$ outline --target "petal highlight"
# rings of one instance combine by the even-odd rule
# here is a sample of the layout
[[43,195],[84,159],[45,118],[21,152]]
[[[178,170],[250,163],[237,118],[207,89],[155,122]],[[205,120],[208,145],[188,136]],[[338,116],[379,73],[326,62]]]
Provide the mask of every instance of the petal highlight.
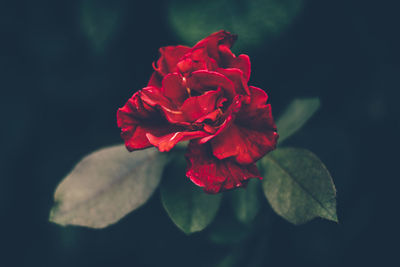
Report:
[[171,150],[178,142],[185,141],[197,138],[200,138],[205,136],[209,134],[203,131],[198,131],[186,132],[182,131],[184,132],[176,132],[170,133],[166,135],[160,136],[158,137],[150,133],[147,133],[146,136],[150,143],[158,148],[160,152],[167,152]]

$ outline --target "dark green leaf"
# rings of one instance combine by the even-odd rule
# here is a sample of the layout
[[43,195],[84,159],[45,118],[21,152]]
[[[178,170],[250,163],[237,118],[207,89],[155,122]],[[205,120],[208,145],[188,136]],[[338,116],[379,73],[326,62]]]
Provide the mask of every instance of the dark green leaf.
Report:
[[212,33],[222,29],[227,30],[239,35],[239,39],[236,47],[240,49],[242,47],[248,49],[248,46],[258,46],[264,41],[276,37],[290,25],[293,20],[302,8],[303,4],[303,0],[263,0],[241,1],[220,0],[206,1],[197,1],[171,0],[168,9],[169,22],[177,34],[188,44],[193,44]]
[[81,10],[81,24],[83,32],[87,37],[92,44],[94,49],[99,52],[103,51],[114,36],[119,26],[124,10],[122,7],[112,1],[106,1],[86,0],[82,1]]
[[185,175],[186,163],[183,156],[174,161],[166,168],[165,176],[161,185],[161,199],[164,207],[172,221],[183,231],[187,234],[193,233],[202,230],[210,224],[216,215],[220,205],[221,198],[221,194],[212,195],[205,193],[202,189],[191,182]]
[[215,267],[231,267],[238,266],[238,263],[239,261],[242,257],[243,252],[238,250],[235,250],[226,255],[216,263]]
[[257,179],[250,179],[246,188],[241,188],[235,189],[232,193],[232,206],[236,217],[240,222],[245,223],[249,223],[254,219],[258,212],[260,208],[260,181]]
[[279,135],[279,143],[281,143],[301,128],[311,117],[318,109],[320,105],[320,102],[318,98],[308,98],[304,99],[296,99],[292,101],[284,113],[279,118],[277,121],[277,127]]
[[[229,214],[218,214],[217,218],[214,221],[208,229],[208,238],[213,242],[217,244],[224,245],[230,245],[240,243],[250,235],[253,229],[251,226],[242,224],[233,217],[233,214],[227,213]],[[223,213],[223,211],[220,212]]]
[[309,151],[304,149],[288,148],[279,148],[262,159],[264,174],[263,186],[264,192],[272,207],[277,213],[287,220],[295,224],[299,224],[304,223],[316,217],[320,217],[337,222],[336,207],[336,191],[330,175],[323,163],[314,154]]
[[116,222],[130,212],[138,208],[146,202],[159,184],[162,172],[167,158],[154,149],[149,149],[137,151],[129,153],[123,145],[118,145],[98,150],[82,159],[57,187],[54,198],[55,204],[50,213],[50,221],[63,225],[77,225],[95,228],[102,228],[107,226]]

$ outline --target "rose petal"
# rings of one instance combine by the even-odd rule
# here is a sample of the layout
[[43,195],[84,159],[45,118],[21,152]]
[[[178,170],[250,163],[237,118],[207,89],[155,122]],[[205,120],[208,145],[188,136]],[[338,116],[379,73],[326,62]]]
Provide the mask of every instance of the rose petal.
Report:
[[128,127],[136,123],[137,123],[137,119],[135,119],[135,113],[138,113],[138,106],[137,102],[139,97],[139,93],[137,91],[126,103],[123,107],[119,108],[117,112],[117,123],[118,127],[123,128]]
[[214,33],[200,41],[194,46],[192,50],[201,49],[199,48],[204,48],[208,55],[218,61],[220,60],[220,57],[218,47],[220,45],[224,45],[229,48],[233,45],[237,38],[237,35],[234,35],[226,31],[222,30],[221,31]]
[[236,34],[232,34],[224,30],[219,30],[221,31],[216,32],[201,40],[193,47],[193,49],[197,48],[202,47],[205,45],[209,45],[211,46],[215,44],[222,44],[231,47],[237,39],[237,35]]
[[271,150],[275,149],[278,137],[275,124],[271,112],[271,106],[266,103],[268,97],[264,91],[255,87],[249,87],[251,94],[251,100],[249,104],[243,104],[235,119],[235,122],[230,124],[220,133],[211,140],[214,155],[219,159],[223,159],[229,157],[235,157],[236,161],[241,164],[249,164],[258,160]]
[[272,115],[271,108],[270,104],[266,104],[268,99],[268,95],[261,89],[256,87],[250,86],[251,99],[249,103],[244,105],[238,114],[237,121],[240,125],[247,126],[253,129],[264,130],[268,130],[277,129]]
[[231,68],[235,68],[240,69],[243,73],[246,80],[248,82],[250,77],[251,71],[251,65],[249,56],[244,54],[241,54],[230,62],[229,67]]
[[154,69],[157,71],[163,76],[167,75],[169,73],[176,72],[177,70],[177,64],[180,60],[190,49],[189,47],[179,45],[177,46],[172,46],[160,47],[159,51],[161,55],[157,62],[157,67]]
[[155,87],[144,87],[140,92],[141,98],[143,102],[153,107],[159,106],[166,107],[169,109],[175,109],[175,107],[171,101],[162,94],[161,90]]
[[213,138],[211,142],[213,153],[218,159],[223,159],[231,157],[235,157],[235,160],[240,164],[250,164],[255,162],[265,155],[268,152],[276,148],[276,143],[277,135],[274,130],[270,130],[262,132],[245,128],[232,123],[221,133]]
[[219,89],[215,91],[208,91],[203,94],[199,96],[191,97],[185,100],[181,108],[181,110],[185,116],[186,120],[191,122],[195,121],[204,116],[205,116],[214,111],[218,108],[217,104],[219,99],[222,95],[222,91],[223,90]]
[[210,70],[214,71],[220,66],[223,59],[223,55],[218,48],[219,46],[223,46],[234,56],[229,56],[234,58],[235,56],[230,52],[230,48],[236,40],[237,36],[225,31],[219,31],[207,37],[200,41],[181,58],[177,64],[177,67],[182,74],[186,76],[193,72],[197,70]]
[[171,150],[177,143],[181,141],[185,141],[189,140],[203,137],[208,135],[206,132],[202,131],[195,131],[189,132],[185,131],[187,132],[176,132],[170,133],[166,135],[160,136],[158,137],[150,133],[147,133],[146,136],[150,143],[158,148],[160,152],[167,152]]
[[[199,70],[207,70],[214,71],[218,68],[218,64],[216,60],[212,58],[210,58],[208,54],[203,50],[197,50],[201,52],[202,53],[198,53],[188,54],[177,64],[178,70],[183,74],[181,75],[187,76],[191,74],[193,72]],[[197,58],[199,59],[194,59]]]
[[[199,123],[203,122],[207,120],[209,121],[206,123],[212,123],[214,122],[221,117],[221,110],[219,109],[215,109],[215,110],[199,118],[194,122]],[[226,101],[226,99],[224,98],[219,98],[217,101],[215,106],[218,107],[222,107],[223,105],[222,103]]]
[[234,61],[236,57],[232,52],[228,46],[224,45],[220,45],[218,46],[219,54],[219,64],[221,68],[230,68],[233,61]]
[[151,76],[150,78],[147,86],[150,87],[150,86],[160,88],[162,87],[162,78],[160,74],[156,71],[154,71]]
[[129,151],[137,150],[139,149],[143,149],[151,146],[151,144],[148,140],[146,136],[146,133],[152,131],[148,128],[137,125],[136,125],[122,129],[121,134],[121,136],[125,142],[125,145]]
[[177,73],[172,73],[165,76],[162,82],[162,87],[161,92],[172,101],[175,105],[176,106],[181,106],[184,101],[189,97],[187,90],[184,84],[183,83],[182,76]]
[[222,74],[226,77],[233,82],[235,88],[236,94],[246,95],[250,95],[250,92],[246,81],[242,71],[240,69],[230,68],[225,69],[221,68],[220,68],[216,70],[218,71],[217,72]]
[[175,124],[186,125],[186,126],[191,124],[185,120],[185,116],[182,111],[178,110],[180,109],[174,105],[171,100],[164,96],[158,88],[152,87],[147,87],[141,90],[141,98],[144,103],[152,107],[158,107],[159,110],[161,110],[168,122]]
[[232,99],[235,95],[235,89],[233,82],[228,79],[227,77],[220,73],[213,71],[201,70],[193,72],[191,76],[187,79],[187,84],[190,89],[196,91],[201,94],[209,90],[214,90],[219,87],[223,88],[227,95]]
[[208,193],[217,193],[222,191],[245,186],[249,178],[257,178],[262,179],[255,164],[245,165],[240,165],[231,159],[220,160],[214,157],[211,152],[210,146],[207,144],[200,145],[192,140],[189,145],[185,156],[188,162],[188,166],[186,174],[188,178],[192,180],[192,182],[201,187]]
[[[232,103],[220,118],[224,121],[219,125],[217,127],[217,131],[213,134],[203,138],[199,140],[199,143],[203,144],[207,142],[225,130],[225,128],[229,126],[234,120],[241,107],[242,103],[242,98],[239,94],[233,99]],[[204,130],[208,131],[208,128]]]
[[132,96],[122,108],[118,109],[117,114],[117,123],[121,130],[121,136],[124,140],[125,144],[129,151],[146,148],[151,146],[146,136],[146,133],[160,134],[166,134],[169,130],[170,127],[158,111],[142,102],[141,97],[141,90]]

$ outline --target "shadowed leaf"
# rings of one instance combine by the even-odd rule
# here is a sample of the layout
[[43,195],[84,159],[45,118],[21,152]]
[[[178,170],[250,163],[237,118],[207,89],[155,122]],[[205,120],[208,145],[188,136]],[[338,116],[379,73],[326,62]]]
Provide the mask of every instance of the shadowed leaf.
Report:
[[303,0],[254,0],[250,1],[232,0],[205,0],[195,1],[171,0],[169,5],[168,12],[169,20],[170,24],[175,31],[188,45],[192,45],[201,39],[216,31],[223,29],[239,35],[239,40],[235,47],[239,49],[250,46],[256,46],[269,39],[276,37],[290,25],[293,20],[302,8],[303,4]]
[[232,193],[231,197],[232,197],[231,202],[234,213],[237,219],[241,222],[246,224],[252,222],[260,209],[260,195],[261,191],[260,186],[260,180],[256,179],[250,179],[248,183],[246,188],[241,188],[235,189]]
[[318,109],[320,105],[320,102],[318,98],[307,98],[305,99],[296,99],[290,103],[290,104],[283,114],[281,115],[277,121],[277,127],[279,135],[278,143],[282,143],[286,139],[292,135],[302,127],[312,116]]
[[265,195],[273,208],[277,213],[290,222],[297,224],[304,223],[316,217],[320,217],[337,222],[336,207],[336,191],[333,182],[329,173],[324,165],[314,154],[307,150],[294,148],[279,148],[262,159],[264,173],[263,188]]
[[251,225],[246,225],[240,222],[233,217],[233,214],[228,213],[224,215],[222,210],[220,215],[219,213],[217,217],[213,222],[207,230],[208,232],[208,237],[211,242],[221,245],[227,245],[238,244],[242,242],[251,234],[254,229]]
[[183,155],[180,158],[172,162],[166,169],[165,176],[160,188],[161,190],[161,197],[162,203],[170,218],[181,230],[187,234],[190,234],[202,230],[210,224],[216,215],[220,205],[221,198],[222,194],[212,195],[205,193],[202,189],[191,182],[185,175],[186,165]]
[[103,51],[114,36],[118,29],[121,23],[121,18],[124,14],[124,9],[119,5],[118,1],[114,2],[110,1],[104,1],[86,0],[82,1],[81,10],[81,25],[83,32],[87,37],[92,44],[94,49],[99,52]]

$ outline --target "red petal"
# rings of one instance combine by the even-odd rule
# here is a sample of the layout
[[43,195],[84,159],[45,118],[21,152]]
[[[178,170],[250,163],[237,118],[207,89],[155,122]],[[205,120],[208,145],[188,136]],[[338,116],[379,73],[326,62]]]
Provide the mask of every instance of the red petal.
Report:
[[141,90],[141,97],[142,101],[152,107],[158,107],[163,113],[165,117],[170,123],[174,123],[182,125],[189,125],[190,123],[185,120],[185,115],[166,97],[162,94],[160,90],[154,87],[147,87]]
[[189,96],[186,88],[184,84],[183,85],[182,77],[177,73],[172,73],[165,76],[162,82],[162,93],[172,101],[175,105],[176,106],[180,106],[185,100]]
[[207,44],[214,43],[218,43],[228,45],[230,48],[236,40],[237,39],[237,35],[234,35],[226,31],[222,30],[219,31],[214,33],[199,41],[193,48],[196,48],[201,47]]
[[167,131],[167,128],[161,126],[160,128],[154,127],[147,127],[139,125],[135,126],[137,127],[126,128],[121,131],[121,136],[124,140],[127,148],[130,151],[141,149],[143,149],[151,146],[152,145],[149,141],[146,135],[146,134],[163,131],[161,130]]
[[187,80],[188,87],[192,90],[199,92],[201,94],[209,90],[214,90],[220,87],[224,89],[228,96],[232,99],[235,95],[235,89],[233,82],[231,81],[225,76],[220,73],[212,71],[203,70],[199,70],[194,72]]
[[258,160],[271,150],[275,149],[278,137],[275,124],[271,112],[271,105],[265,104],[268,98],[266,93],[261,89],[254,87],[250,87],[251,96],[251,100],[249,104],[243,104],[241,109],[237,115],[235,121],[228,126],[218,135],[214,137],[211,141],[214,155],[219,159],[223,159],[229,157],[235,157],[237,162],[241,164],[249,164]]
[[123,107],[118,109],[117,114],[117,123],[118,127],[123,128],[128,127],[132,125],[137,122],[137,121],[132,113],[138,112],[137,101],[139,97],[139,93],[137,91],[126,103]]
[[197,138],[200,138],[205,136],[209,134],[203,131],[194,131],[192,132],[176,132],[170,133],[166,135],[160,136],[158,137],[150,133],[147,133],[147,137],[150,143],[158,148],[160,152],[167,152],[171,150],[177,143],[181,141],[185,141]]
[[223,115],[222,119],[225,120],[218,126],[218,130],[212,135],[203,138],[199,140],[199,143],[203,144],[207,142],[225,130],[234,120],[236,116],[236,114],[240,109],[242,104],[241,97],[240,95],[237,95],[233,100],[231,105],[228,108]]
[[178,70],[182,73],[190,72],[192,69],[192,59],[190,57],[186,57],[177,63]]
[[140,96],[142,91],[139,91],[132,96],[122,108],[118,109],[117,114],[117,123],[121,130],[121,136],[124,140],[127,147],[130,151],[138,149],[142,149],[151,146],[146,136],[146,133],[163,134],[169,131],[170,126],[166,122],[164,118],[162,118],[161,114],[151,107],[142,102]]
[[155,87],[145,87],[147,88],[143,88],[140,92],[142,101],[150,106],[154,107],[157,106],[162,107],[166,107],[170,109],[174,109],[174,106],[172,102],[162,94],[161,90]]
[[190,49],[189,47],[179,45],[177,46],[173,46],[161,47],[159,50],[161,55],[157,62],[157,66],[156,70],[163,76],[164,76],[169,73],[176,72],[177,70],[177,64],[180,60]]
[[154,71],[151,76],[150,78],[147,86],[149,86],[150,88],[150,86],[154,87],[161,88],[162,84],[162,78],[160,74],[156,71]]
[[229,68],[231,67],[231,63],[235,60],[236,57],[232,52],[228,46],[224,45],[220,45],[218,46],[219,54],[219,64],[221,68]]
[[201,48],[205,48],[209,56],[219,61],[219,53],[218,46],[220,45],[224,45],[228,47],[229,49],[233,45],[237,38],[237,35],[234,35],[226,31],[222,30],[221,31],[214,33],[200,41],[193,47],[193,50]]
[[[197,119],[195,122],[199,123],[203,122],[207,120],[210,122],[214,122],[219,118],[221,117],[221,110],[219,109],[215,109],[215,110]],[[224,98],[219,98],[217,101],[215,106],[218,107],[222,107],[223,105],[222,103],[226,101],[226,99]]]
[[253,129],[266,130],[270,130],[277,129],[272,115],[271,108],[270,104],[266,104],[268,99],[268,95],[261,89],[256,87],[250,86],[249,89],[250,89],[251,97],[250,103],[244,105],[238,114],[237,121],[240,125],[245,125]]
[[249,89],[247,85],[247,81],[246,81],[242,71],[239,69],[231,68],[225,69],[219,68],[217,71],[225,76],[234,83],[236,94],[246,95],[250,95],[250,93]]
[[222,55],[218,48],[219,46],[223,46],[230,51],[230,48],[236,40],[237,36],[225,31],[219,31],[207,37],[200,41],[181,58],[177,64],[179,71],[184,75],[192,72],[198,70],[215,70],[222,63],[219,61],[223,60]]
[[230,157],[235,157],[236,161],[241,164],[250,164],[255,162],[262,157],[268,152],[276,148],[276,133],[274,130],[270,130],[261,132],[236,125],[235,123],[231,123],[221,134],[215,136],[211,141],[214,156],[215,156],[219,159],[224,159]]
[[251,67],[249,55],[241,54],[232,61],[229,66],[231,68],[235,68],[240,69],[243,73],[246,80],[248,82],[250,77],[251,71]]
[[255,164],[245,165],[239,165],[234,160],[230,159],[219,160],[212,155],[210,147],[208,144],[201,145],[193,141],[189,144],[186,156],[188,166],[186,174],[192,181],[192,182],[201,187],[208,193],[217,193],[222,191],[244,186],[245,186],[248,179],[253,178],[257,178],[262,179]]
[[222,94],[222,90],[218,89],[217,91],[208,91],[203,94],[202,95],[188,98],[182,105],[181,110],[185,116],[187,121],[193,122],[215,111],[218,107],[217,105],[219,101],[218,101]]

